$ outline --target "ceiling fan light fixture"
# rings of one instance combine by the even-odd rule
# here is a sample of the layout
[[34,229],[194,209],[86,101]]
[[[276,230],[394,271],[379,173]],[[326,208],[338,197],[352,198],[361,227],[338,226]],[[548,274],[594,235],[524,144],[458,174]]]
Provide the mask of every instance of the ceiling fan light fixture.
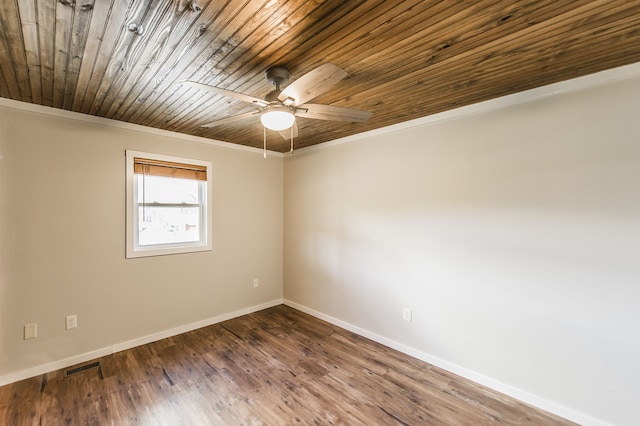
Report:
[[265,127],[271,130],[280,131],[290,128],[295,122],[295,117],[290,109],[284,106],[275,105],[268,108],[261,114],[261,121],[264,126]]

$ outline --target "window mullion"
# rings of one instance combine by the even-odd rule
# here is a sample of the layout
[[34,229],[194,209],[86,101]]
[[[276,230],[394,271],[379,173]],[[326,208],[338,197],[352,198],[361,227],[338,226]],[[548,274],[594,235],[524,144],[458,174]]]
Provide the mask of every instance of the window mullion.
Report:
[[148,207],[161,207],[182,208],[187,208],[200,207],[200,204],[196,204],[176,203],[165,203],[149,202],[145,202],[143,203],[138,203],[139,206]]

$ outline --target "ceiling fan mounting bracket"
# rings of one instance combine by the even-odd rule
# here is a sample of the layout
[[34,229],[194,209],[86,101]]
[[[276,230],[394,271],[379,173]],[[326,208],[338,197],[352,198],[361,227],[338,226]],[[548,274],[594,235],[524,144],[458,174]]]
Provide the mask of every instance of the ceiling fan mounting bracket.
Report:
[[278,89],[283,85],[287,83],[289,79],[290,74],[287,68],[280,66],[275,66],[266,70],[265,74],[267,81],[274,85]]

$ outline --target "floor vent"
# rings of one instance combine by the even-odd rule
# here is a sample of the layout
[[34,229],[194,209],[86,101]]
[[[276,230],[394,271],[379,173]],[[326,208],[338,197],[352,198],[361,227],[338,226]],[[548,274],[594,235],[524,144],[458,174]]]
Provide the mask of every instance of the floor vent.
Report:
[[70,369],[65,371],[65,377],[67,377],[87,370],[95,368],[100,368],[101,366],[99,361],[95,362],[81,366],[73,368]]

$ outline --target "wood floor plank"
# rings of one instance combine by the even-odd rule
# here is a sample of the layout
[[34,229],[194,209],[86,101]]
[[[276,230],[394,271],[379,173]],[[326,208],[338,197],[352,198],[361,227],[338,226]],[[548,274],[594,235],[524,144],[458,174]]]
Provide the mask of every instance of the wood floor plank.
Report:
[[168,425],[226,425],[295,424],[401,425],[418,424],[441,425],[493,424],[512,425],[569,425],[573,423],[532,407],[426,363],[281,304],[275,307],[124,351],[82,365],[91,367],[68,376],[61,370],[0,387],[0,424],[21,425],[101,425],[105,424]]

